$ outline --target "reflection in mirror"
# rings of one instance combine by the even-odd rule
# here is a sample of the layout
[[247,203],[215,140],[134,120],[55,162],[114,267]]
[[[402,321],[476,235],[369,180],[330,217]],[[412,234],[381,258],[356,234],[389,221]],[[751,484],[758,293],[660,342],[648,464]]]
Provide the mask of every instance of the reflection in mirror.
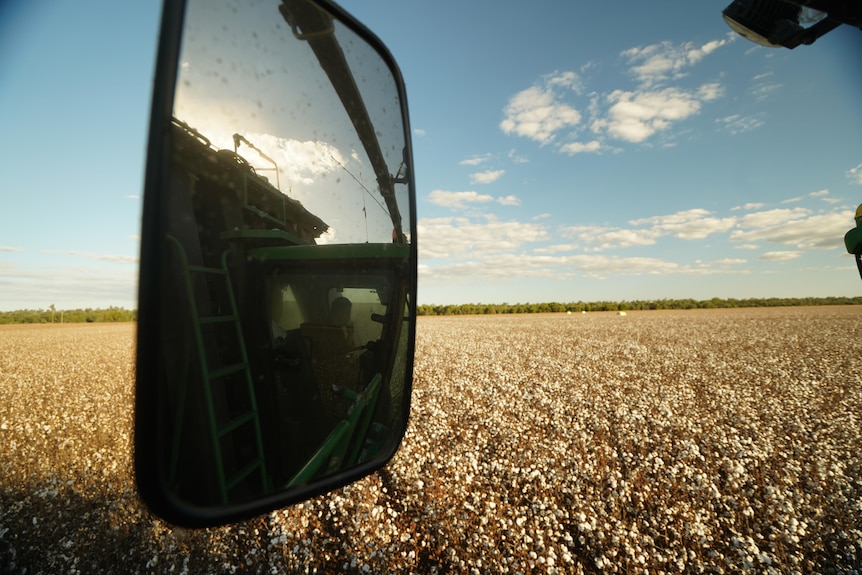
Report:
[[186,505],[203,508],[248,502],[267,494],[289,492],[392,455],[404,431],[408,411],[415,280],[415,251],[411,245],[412,197],[408,142],[400,86],[386,60],[355,31],[308,0],[211,1],[191,0],[186,11],[172,116],[170,181],[163,183],[161,273],[156,414],[137,414],[156,418],[159,477],[170,497]]

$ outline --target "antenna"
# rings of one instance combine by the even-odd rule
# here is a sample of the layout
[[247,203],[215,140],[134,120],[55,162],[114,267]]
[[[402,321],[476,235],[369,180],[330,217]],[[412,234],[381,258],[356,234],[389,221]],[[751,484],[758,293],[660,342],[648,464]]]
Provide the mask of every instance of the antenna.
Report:
[[[364,217],[365,222],[366,236],[366,243],[369,243],[368,224],[368,217],[366,203],[365,195],[360,192],[362,199],[363,207],[362,209]],[[360,184],[364,188],[365,186],[361,182],[362,172],[359,173]]]
[[335,162],[356,181],[369,196],[374,200],[387,216],[391,216],[387,209],[374,195],[363,183],[363,182],[347,169],[347,167],[336,158],[330,154],[331,159]]

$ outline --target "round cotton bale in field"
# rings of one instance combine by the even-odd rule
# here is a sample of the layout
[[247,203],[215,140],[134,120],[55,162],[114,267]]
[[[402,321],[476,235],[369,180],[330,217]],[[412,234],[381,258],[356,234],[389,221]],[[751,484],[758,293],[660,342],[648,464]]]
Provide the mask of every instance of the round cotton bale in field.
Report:
[[628,314],[624,311],[618,311],[617,314],[619,316],[625,316]]

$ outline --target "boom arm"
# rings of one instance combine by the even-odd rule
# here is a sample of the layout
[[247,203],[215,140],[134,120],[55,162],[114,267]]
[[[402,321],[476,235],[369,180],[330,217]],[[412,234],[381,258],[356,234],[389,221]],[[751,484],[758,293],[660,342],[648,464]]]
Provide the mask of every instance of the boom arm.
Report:
[[308,42],[337,93],[349,116],[370,160],[377,179],[379,190],[386,204],[393,226],[394,243],[406,243],[400,214],[394,190],[394,180],[389,171],[370,117],[361,94],[337,38],[334,34],[332,17],[307,0],[284,0],[279,8],[283,16],[291,27],[295,36]]

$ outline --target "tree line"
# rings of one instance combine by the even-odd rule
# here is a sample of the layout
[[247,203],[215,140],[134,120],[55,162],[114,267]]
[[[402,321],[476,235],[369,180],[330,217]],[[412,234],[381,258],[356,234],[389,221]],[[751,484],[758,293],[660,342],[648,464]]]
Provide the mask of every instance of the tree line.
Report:
[[[678,299],[579,302],[520,303],[482,304],[476,303],[440,305],[426,304],[418,306],[416,314],[429,316],[442,315],[464,315],[579,312],[686,309],[801,306],[844,305],[862,305],[862,296],[856,297],[755,298],[742,299],[728,298],[713,298],[708,300]],[[137,311],[114,306],[103,309],[88,309],[58,310],[51,306],[45,309],[6,311],[0,311],[0,324],[86,323],[97,322],[136,322]]]
[[133,322],[137,320],[137,310],[129,310],[119,307],[109,307],[105,309],[95,309],[91,308],[67,310],[58,310],[53,305],[46,309],[6,311],[0,311],[0,324],[86,323],[99,322]]
[[434,305],[419,305],[417,309],[418,315],[465,315],[488,314],[545,313],[611,311],[729,308],[757,307],[806,306],[837,305],[862,305],[862,297],[805,297],[801,298],[752,298],[744,299],[726,298],[714,298],[706,300],[684,299],[637,300],[620,302],[608,301],[586,302],[581,301],[566,303],[552,302],[548,303],[486,304]]

